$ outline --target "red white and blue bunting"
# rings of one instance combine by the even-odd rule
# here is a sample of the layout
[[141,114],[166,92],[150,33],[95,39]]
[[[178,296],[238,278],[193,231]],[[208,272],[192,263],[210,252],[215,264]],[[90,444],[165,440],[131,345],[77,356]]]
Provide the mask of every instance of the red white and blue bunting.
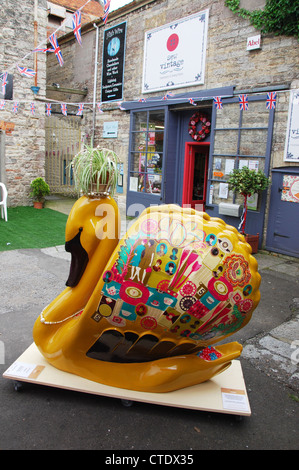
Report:
[[[15,67],[22,76],[27,78],[31,78],[35,77],[36,73],[33,69],[20,65],[30,54],[40,52],[44,53],[49,52],[54,52],[61,67],[64,65],[63,55],[58,42],[57,33],[60,29],[64,28],[67,18],[48,39],[51,45],[50,48],[45,47],[46,40],[26,55],[9,69],[0,74],[0,87],[2,87],[2,92],[4,96],[8,82],[8,72]],[[49,103],[49,99],[44,101],[46,116],[51,116],[52,110],[52,104],[56,104],[60,105],[61,111],[64,116],[68,115],[67,105],[77,108],[75,112],[76,116],[83,116],[84,106],[89,105],[95,106],[95,103],[61,103],[54,100]],[[91,0],[87,0],[71,17],[73,33],[79,45],[82,46],[81,27],[81,12],[84,8]],[[186,98],[191,106],[196,106],[198,102],[212,100],[217,111],[222,110],[225,105],[223,101],[228,96],[210,96],[212,97],[194,98]],[[181,98],[176,98],[172,92],[167,91],[163,97],[159,98],[147,98],[142,97],[136,100],[141,103],[146,103],[149,105],[160,100],[170,102],[174,104],[178,99],[181,103]],[[272,91],[267,93],[266,106],[266,110],[271,110],[276,108],[277,97],[278,91]],[[35,104],[31,102],[19,100],[18,102],[13,103],[11,110],[14,113],[18,113],[20,108],[20,103],[24,103],[29,106],[32,116],[35,116],[37,111]],[[238,97],[240,110],[247,111],[250,109],[248,94],[241,93]],[[104,4],[104,13],[102,20],[106,24],[112,0],[103,0]],[[103,103],[96,103],[97,111],[101,114],[106,111],[102,109]],[[8,108],[5,100],[1,100],[0,105],[0,111]],[[117,108],[122,111],[125,109],[122,102],[116,102]],[[106,110],[111,110],[111,102]],[[6,102],[11,104],[11,100]],[[256,95],[260,93],[252,93]]]

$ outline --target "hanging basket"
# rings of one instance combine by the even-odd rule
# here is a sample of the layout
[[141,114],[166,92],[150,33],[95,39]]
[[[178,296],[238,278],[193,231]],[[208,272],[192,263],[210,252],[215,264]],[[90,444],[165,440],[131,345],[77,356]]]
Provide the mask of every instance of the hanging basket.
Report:
[[102,149],[98,147],[94,148],[86,146],[72,160],[72,166],[74,174],[75,184],[80,193],[90,197],[106,197],[109,195],[113,195],[116,189],[118,174],[118,157],[113,151],[106,149]]

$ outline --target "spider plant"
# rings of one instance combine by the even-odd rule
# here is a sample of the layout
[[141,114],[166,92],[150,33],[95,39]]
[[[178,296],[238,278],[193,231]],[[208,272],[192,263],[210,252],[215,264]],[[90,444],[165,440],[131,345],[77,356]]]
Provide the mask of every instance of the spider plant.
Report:
[[118,177],[118,156],[111,150],[97,147],[95,148],[85,145],[83,149],[74,157],[71,164],[73,171],[76,188],[82,193],[89,196],[106,196],[110,194],[113,195],[116,188]]

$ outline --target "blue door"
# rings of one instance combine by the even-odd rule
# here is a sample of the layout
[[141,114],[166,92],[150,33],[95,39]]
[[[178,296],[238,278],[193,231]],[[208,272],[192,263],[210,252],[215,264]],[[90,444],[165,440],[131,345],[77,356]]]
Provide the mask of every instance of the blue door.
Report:
[[269,210],[269,215],[266,244],[266,249],[272,251],[299,258],[299,166],[297,167],[288,167],[272,169],[272,179],[271,196]]

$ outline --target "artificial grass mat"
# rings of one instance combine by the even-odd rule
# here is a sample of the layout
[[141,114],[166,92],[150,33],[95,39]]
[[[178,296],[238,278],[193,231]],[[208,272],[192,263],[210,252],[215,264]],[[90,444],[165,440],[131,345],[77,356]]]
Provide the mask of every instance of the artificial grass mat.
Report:
[[48,208],[38,209],[26,206],[7,208],[8,216],[8,222],[0,217],[0,251],[28,248],[42,248],[60,245],[64,245],[65,241],[65,227],[68,216],[64,214]]

